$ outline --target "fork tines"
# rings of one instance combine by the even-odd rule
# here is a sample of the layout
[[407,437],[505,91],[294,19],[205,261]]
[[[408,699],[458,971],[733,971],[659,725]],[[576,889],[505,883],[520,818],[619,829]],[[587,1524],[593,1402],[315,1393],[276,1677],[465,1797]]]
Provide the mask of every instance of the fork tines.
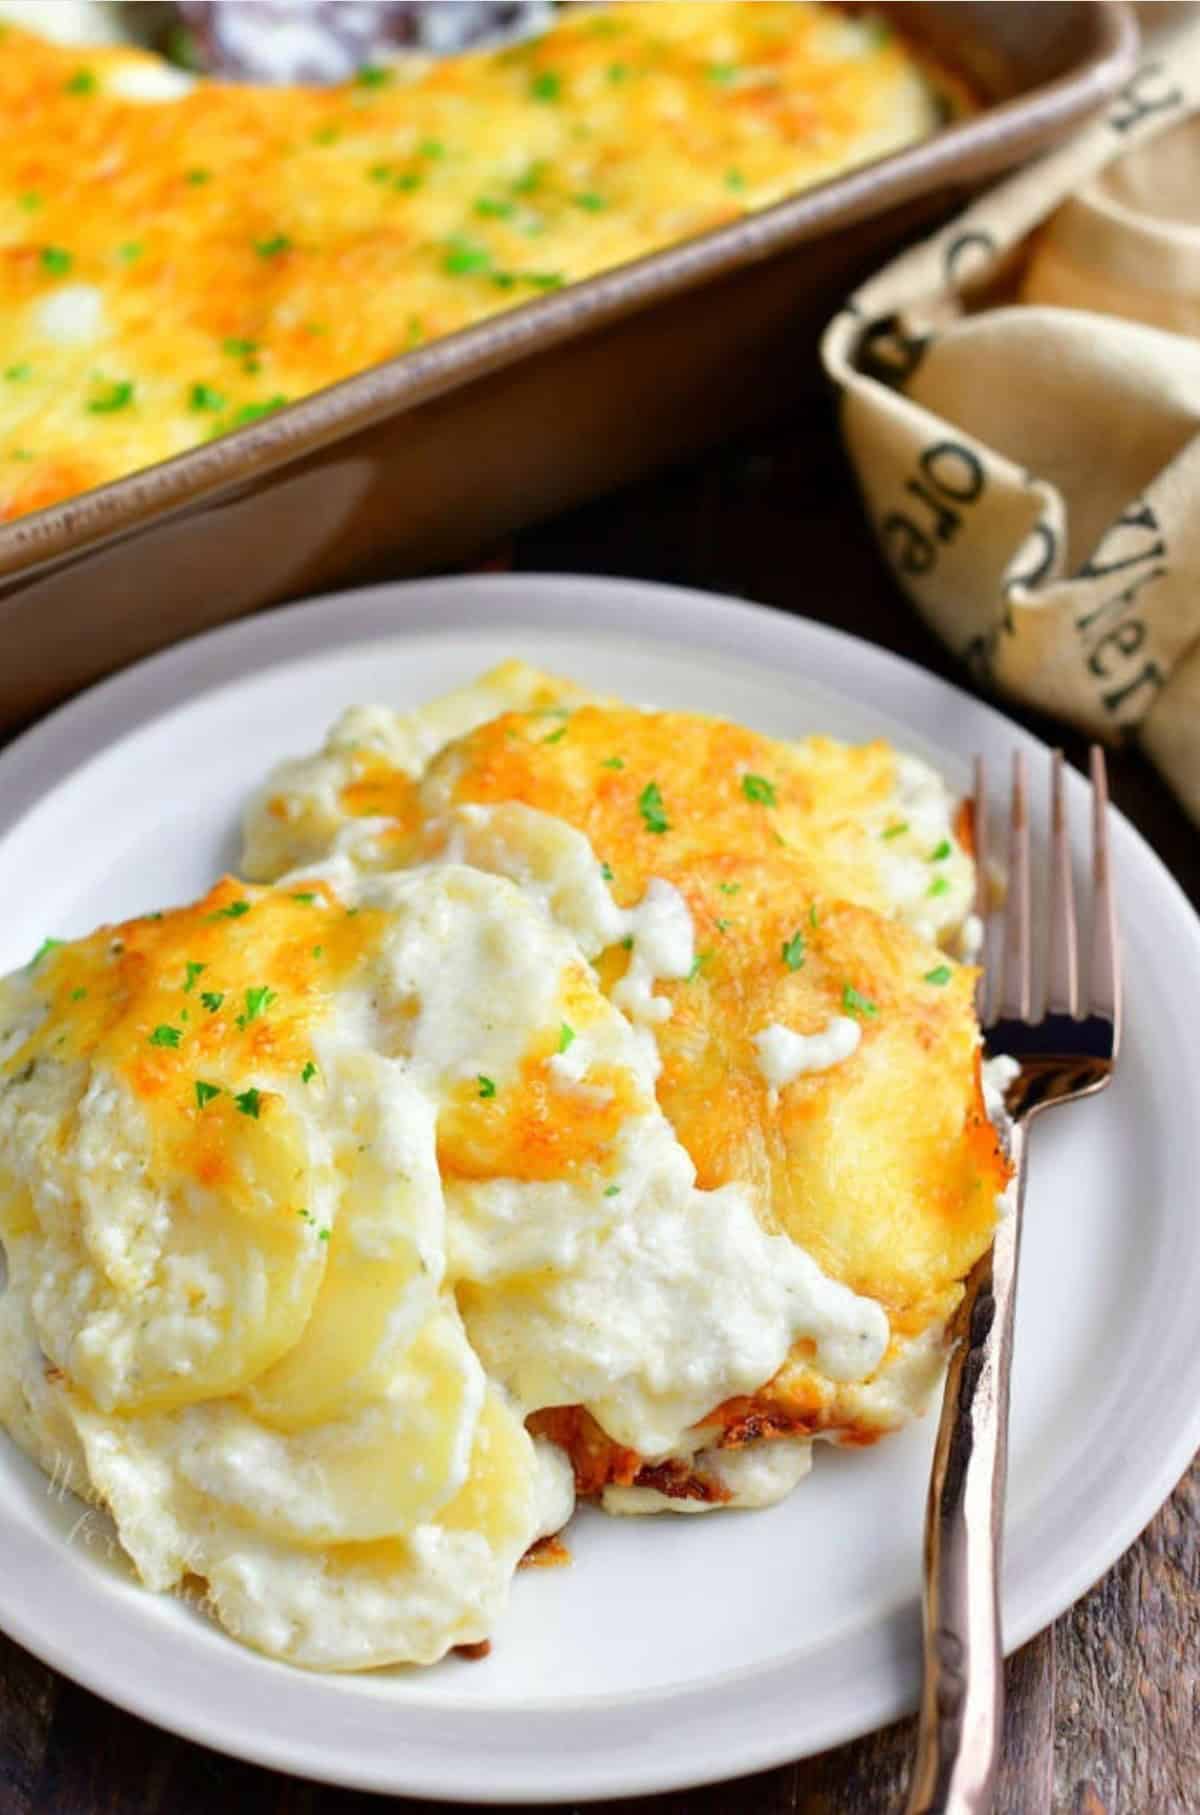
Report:
[[[980,1019],[984,1026],[1063,1027],[1066,1022],[1107,1022],[1111,1056],[1115,1056],[1119,1022],[1119,950],[1108,824],[1108,789],[1103,751],[1093,745],[1090,763],[1092,790],[1092,861],[1090,903],[1090,956],[1082,994],[1079,956],[1080,940],[1066,799],[1066,767],[1061,750],[1053,752],[1050,770],[1050,844],[1044,900],[1034,901],[1031,851],[1028,767],[1024,751],[1014,751],[1007,847],[1007,887],[998,955],[986,964],[979,992]],[[977,911],[986,924],[990,903],[989,845],[985,764],[977,757],[974,775],[974,825],[977,871]],[[1044,928],[1044,963],[1034,1004],[1034,928]]]

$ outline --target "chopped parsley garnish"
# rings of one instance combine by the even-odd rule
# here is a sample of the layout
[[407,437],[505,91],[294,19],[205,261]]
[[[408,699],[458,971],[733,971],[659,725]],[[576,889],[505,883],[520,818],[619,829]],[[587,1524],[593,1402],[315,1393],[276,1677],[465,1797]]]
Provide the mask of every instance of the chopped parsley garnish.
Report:
[[943,839],[930,855],[930,861],[935,862],[942,861],[950,857],[952,850],[951,842],[947,839]]
[[34,191],[30,191],[22,194],[19,198],[19,205],[23,211],[32,213],[37,211],[43,206],[43,199],[40,194]]
[[548,745],[558,743],[565,737],[568,727],[564,724],[541,740],[542,743]]
[[707,65],[705,73],[709,81],[717,85],[724,86],[735,80],[738,72],[736,65],[725,63]]
[[[222,344],[223,350],[229,356],[251,361],[260,350],[259,344],[253,340],[237,337],[225,338]],[[248,365],[247,369],[257,369],[257,366]]]
[[155,1046],[175,1049],[179,1047],[182,1036],[181,1030],[168,1024],[157,1025],[149,1036],[149,1043]]
[[88,401],[87,408],[90,413],[108,414],[122,410],[132,402],[134,395],[134,384],[130,381],[124,380],[112,383],[104,392]]
[[733,923],[726,919],[716,919],[715,924],[716,930],[723,935],[728,932]]
[[934,985],[943,986],[951,982],[952,972],[948,965],[942,964],[924,974],[924,981]]
[[189,395],[189,405],[192,410],[206,412],[218,412],[226,408],[226,399],[224,395],[203,382],[197,382],[192,385]]
[[443,261],[443,270],[450,275],[469,275],[489,272],[492,264],[491,254],[488,249],[461,238],[456,238],[449,241]]
[[320,127],[311,134],[312,143],[323,146],[327,146],[337,142],[341,136],[339,127],[331,124]]
[[614,879],[614,873],[607,861],[601,862],[601,875],[604,881],[611,883]]
[[605,210],[608,205],[606,198],[593,191],[576,192],[571,198],[573,205],[587,212],[600,212]]
[[237,899],[208,916],[208,920],[233,919],[240,918],[250,912],[250,903],[244,899]]
[[317,1074],[317,1067],[313,1061],[309,1060],[305,1064],[300,1074],[302,1083],[308,1084]]
[[29,963],[29,969],[36,967],[43,958],[51,951],[61,946],[64,941],[51,937],[45,937]]
[[610,83],[617,85],[625,81],[629,73],[627,64],[615,62],[608,66],[607,77]]
[[318,1232],[318,1241],[327,1242],[330,1240],[331,1234],[329,1227],[323,1227]]
[[547,70],[536,73],[530,84],[530,97],[540,102],[551,103],[558,101],[561,97],[562,89],[562,79],[556,72]]
[[618,756],[614,756],[603,760],[601,766],[613,770],[623,770],[625,766],[624,759]]
[[735,168],[731,168],[726,171],[724,180],[727,187],[736,191],[743,191],[746,186],[746,180],[742,172]]
[[687,981],[695,981],[700,975],[704,966],[711,960],[713,954],[710,949],[696,954],[688,974]]
[[624,950],[628,951],[632,951],[634,943],[634,939],[632,935],[626,935],[619,943]]
[[884,829],[880,835],[885,839],[892,839],[902,835],[909,830],[908,822],[899,822]]
[[644,788],[638,798],[638,808],[647,829],[650,833],[657,835],[665,834],[670,828],[659,786],[656,781],[651,781]]
[[256,253],[262,258],[273,258],[293,249],[293,243],[289,236],[283,233],[278,233],[263,239],[258,239],[253,242]]
[[186,994],[191,992],[197,979],[207,968],[207,963],[198,961],[186,961],[185,968],[186,974],[182,988]]
[[70,999],[73,1003],[84,999],[88,996],[88,990],[84,987],[78,987],[71,992]]
[[21,362],[6,368],[4,372],[5,379],[11,381],[21,381],[31,377],[32,367],[28,362]]
[[534,193],[540,185],[546,169],[545,160],[537,160],[530,164],[524,173],[511,184],[512,194],[525,195]]
[[224,992],[216,992],[207,991],[201,993],[200,1000],[208,1012],[215,1013],[219,1010],[224,1000]]
[[266,985],[247,988],[244,993],[245,1007],[244,1013],[238,1015],[236,1019],[237,1026],[243,1029],[265,1012],[278,999],[276,993]]
[[135,262],[142,256],[144,248],[141,242],[131,241],[121,244],[117,249],[117,257],[122,263],[129,264]]
[[793,972],[799,969],[805,961],[806,954],[804,937],[801,931],[797,930],[790,939],[783,943],[781,949],[781,957],[788,970]]
[[202,1080],[196,1080],[194,1087],[197,1105],[201,1110],[211,1101],[221,1093],[220,1087]]
[[931,897],[941,896],[949,892],[950,886],[949,880],[944,876],[936,879],[931,883],[926,894]]
[[63,248],[52,246],[42,247],[39,259],[44,270],[53,275],[65,275],[72,269],[73,255]]
[[620,1187],[616,1185],[611,1185],[605,1189],[604,1196],[611,1197],[619,1194]]
[[425,138],[417,146],[417,155],[430,160],[436,161],[445,157],[445,146],[442,141],[432,138]]
[[561,287],[565,281],[563,275],[557,272],[518,273],[521,280],[543,290],[552,290]]
[[876,1016],[879,1012],[877,1004],[862,995],[850,983],[843,987],[842,1004],[846,1012],[868,1017]]
[[722,882],[717,885],[720,892],[732,896],[739,892],[742,885],[740,882]]
[[235,1095],[234,1100],[239,1112],[254,1119],[259,1119],[261,1102],[260,1092],[257,1088],[251,1087],[242,1093]]
[[819,923],[819,916],[817,904],[815,902],[810,905],[809,914],[809,923],[814,928],[818,927]]
[[559,1053],[565,1053],[576,1038],[575,1030],[568,1024],[563,1022],[560,1027],[558,1047]]
[[311,954],[314,959],[320,959],[324,953],[324,947],[320,943],[311,948]]
[[478,1074],[477,1079],[479,1088],[478,1094],[481,1099],[493,1098],[496,1094],[496,1086],[493,1080],[483,1074]]
[[358,70],[355,79],[357,86],[370,89],[386,86],[392,81],[392,70],[379,65],[365,64]]
[[97,86],[96,76],[92,71],[85,68],[80,68],[64,83],[64,92],[81,95],[85,95],[95,93]]
[[278,394],[273,397],[262,401],[245,404],[236,411],[233,420],[233,427],[243,426],[269,415],[284,407],[289,400],[284,394]]
[[290,897],[294,901],[302,904],[309,905],[313,904],[317,898],[315,892],[305,891],[300,892],[293,892]]
[[200,186],[210,181],[212,177],[212,172],[203,168],[191,168],[185,174],[185,179],[188,184],[194,186]]
[[423,178],[419,171],[402,171],[396,175],[391,185],[394,190],[401,192],[413,192],[421,186]]
[[742,791],[748,801],[773,807],[777,804],[776,791],[773,783],[766,778],[755,774],[747,773],[742,776]]
[[487,197],[480,197],[474,204],[474,213],[483,218],[509,219],[516,213],[516,204],[510,200]]

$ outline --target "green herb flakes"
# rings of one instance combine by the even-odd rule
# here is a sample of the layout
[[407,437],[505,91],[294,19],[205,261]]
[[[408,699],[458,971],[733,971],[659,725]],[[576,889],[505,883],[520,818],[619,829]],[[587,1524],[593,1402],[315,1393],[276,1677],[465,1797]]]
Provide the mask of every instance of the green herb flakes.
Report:
[[70,272],[73,264],[73,255],[68,251],[54,245],[41,248],[40,261],[43,270],[54,276],[62,276]]
[[200,1000],[202,1004],[209,1013],[216,1013],[220,1008],[224,1000],[224,992],[215,992],[207,991],[201,993]]
[[276,993],[266,985],[247,988],[244,993],[245,1010],[235,1018],[237,1026],[243,1029],[266,1012],[278,998]]
[[357,71],[355,82],[358,87],[366,89],[377,89],[391,84],[393,74],[391,70],[383,66],[371,64],[365,64]]
[[250,912],[250,902],[244,899],[236,899],[207,917],[211,921],[226,919],[233,920],[244,916]]
[[174,1049],[179,1047],[182,1036],[181,1029],[167,1024],[157,1025],[149,1036],[149,1043],[155,1046]]
[[221,412],[226,406],[226,399],[223,394],[203,382],[195,382],[189,391],[189,406],[193,411],[206,412]]
[[804,964],[806,955],[805,940],[802,932],[798,930],[782,944],[781,951],[782,961],[790,972],[795,972]]
[[937,862],[943,861],[952,855],[952,843],[947,839],[943,839],[930,854],[930,862]]
[[79,987],[71,991],[70,997],[70,1001],[77,1002],[85,999],[88,995],[88,990],[84,987]]
[[212,171],[202,168],[193,168],[185,171],[185,181],[191,186],[198,187],[208,183],[212,178]]
[[512,200],[481,197],[474,204],[474,213],[482,218],[509,219],[516,213],[516,205]]
[[251,1087],[242,1093],[235,1095],[234,1102],[239,1112],[253,1119],[260,1119],[261,1097],[258,1088]]
[[194,1085],[195,1097],[198,1108],[203,1110],[207,1104],[221,1094],[220,1087],[202,1080],[196,1080]]
[[27,362],[19,362],[4,369],[4,378],[11,382],[20,382],[29,378],[32,374],[32,366]]
[[942,964],[924,974],[924,982],[942,987],[950,982],[953,974],[949,966]]
[[568,727],[564,724],[554,731],[540,740],[545,745],[557,744],[565,737]]
[[449,241],[443,260],[443,270],[450,275],[474,275],[490,272],[492,264],[491,252],[486,248],[463,238],[457,237]]
[[185,993],[191,992],[197,979],[207,968],[207,963],[198,961],[186,961],[185,968],[185,980],[182,986]]
[[842,996],[843,1007],[846,1012],[867,1018],[876,1016],[879,1012],[877,1004],[861,994],[851,984],[846,984],[843,989]]
[[577,1037],[575,1031],[569,1024],[563,1022],[560,1027],[558,1046],[558,1053],[565,1053]]
[[554,103],[561,99],[562,91],[562,79],[556,72],[545,70],[539,72],[531,79],[529,92],[532,99],[544,103]]
[[720,892],[726,895],[731,896],[736,895],[742,886],[740,882],[722,882],[717,885]]
[[141,242],[129,241],[121,244],[117,249],[117,257],[120,262],[127,265],[134,263],[142,256],[144,248]]
[[742,791],[748,801],[773,807],[777,805],[777,798],[774,784],[766,778],[755,774],[747,773],[742,776]]
[[950,888],[950,881],[943,876],[934,880],[930,885],[927,891],[928,897],[939,897],[948,893]]
[[130,380],[112,382],[102,393],[88,400],[87,407],[88,413],[105,414],[115,413],[124,409],[133,402],[135,386]]
[[613,756],[603,760],[601,766],[608,769],[616,771],[623,770],[625,766],[624,759],[618,756]]
[[317,898],[315,892],[307,891],[291,892],[290,899],[298,903],[306,905],[310,905],[314,904]]
[[94,72],[85,68],[80,68],[64,83],[64,92],[77,95],[90,95],[96,92],[97,86],[97,80]]
[[602,879],[607,883],[611,883],[614,879],[614,873],[607,861],[603,861],[600,866]]
[[267,259],[279,256],[293,249],[293,243],[289,236],[283,233],[277,233],[266,238],[258,239],[253,242],[255,252],[261,257]]
[[601,195],[593,191],[583,191],[572,194],[571,201],[574,206],[588,212],[596,213],[604,211],[609,205],[606,199]]
[[882,831],[881,836],[885,839],[893,839],[909,832],[909,822],[900,822],[889,826]]
[[724,179],[726,187],[735,191],[743,191],[746,187],[746,180],[742,172],[735,168],[731,168],[726,171]]
[[483,1074],[478,1074],[477,1079],[478,1087],[478,1094],[481,1099],[489,1099],[496,1096],[496,1086],[493,1080]]
[[656,781],[650,781],[643,789],[638,799],[638,808],[648,832],[657,835],[665,834],[670,828],[670,823],[666,816],[660,788]]
[[63,944],[62,940],[47,936],[41,943],[29,963],[29,968],[33,969],[52,951],[58,948]]
[[301,1082],[305,1084],[310,1083],[317,1074],[317,1067],[313,1061],[309,1060],[305,1064],[300,1073]]
[[621,1188],[616,1185],[611,1185],[605,1189],[604,1195],[607,1197],[612,1197],[619,1194]]

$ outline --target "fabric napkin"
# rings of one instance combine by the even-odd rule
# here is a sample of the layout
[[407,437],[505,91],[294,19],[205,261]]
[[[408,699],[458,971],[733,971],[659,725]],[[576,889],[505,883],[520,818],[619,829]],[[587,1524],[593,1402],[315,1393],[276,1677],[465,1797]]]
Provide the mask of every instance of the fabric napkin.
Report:
[[1076,137],[972,203],[965,213],[868,280],[829,324],[822,341],[822,359],[838,390],[841,430],[879,543],[900,584],[933,628],[985,683],[1108,741],[1136,735],[1195,818],[1200,821],[1200,26],[1191,23],[1148,61],[1100,117]]

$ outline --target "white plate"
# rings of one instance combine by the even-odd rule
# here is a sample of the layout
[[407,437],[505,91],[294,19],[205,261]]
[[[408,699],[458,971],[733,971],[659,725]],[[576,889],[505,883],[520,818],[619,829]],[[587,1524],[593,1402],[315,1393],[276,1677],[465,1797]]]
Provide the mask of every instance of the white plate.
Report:
[[[911,1708],[918,1684],[919,1541],[932,1420],[865,1453],[819,1449],[814,1474],[789,1502],[768,1512],[626,1523],[584,1513],[573,1528],[571,1569],[522,1572],[489,1660],[347,1678],[311,1677],[245,1652],[175,1598],[151,1596],[134,1583],[103,1521],[56,1493],[8,1442],[0,1440],[0,1626],[54,1666],[135,1713],[227,1752],[346,1785],[466,1800],[566,1800],[657,1791],[751,1771],[846,1740]],[[0,969],[23,963],[41,940],[193,895],[236,858],[236,814],[248,788],[278,756],[315,746],[335,712],[353,700],[415,704],[512,653],[643,702],[718,711],[780,736],[818,729],[853,738],[882,733],[937,760],[960,783],[975,749],[1003,763],[1011,746],[1035,741],[964,694],[876,648],[797,619],[695,593],[629,582],[481,577],[377,588],[250,620],[162,654],[83,696],[0,756]],[[1050,1117],[1035,1135],[1019,1313],[1004,1607],[1010,1648],[1050,1622],[1119,1556],[1171,1490],[1199,1444],[1200,1124],[1192,1097],[1200,1066],[1200,927],[1181,893],[1141,838],[1122,820],[1114,834],[1125,911],[1129,1022],[1118,1082],[1104,1097]],[[1075,819],[1082,835],[1085,790],[1073,777]]]

